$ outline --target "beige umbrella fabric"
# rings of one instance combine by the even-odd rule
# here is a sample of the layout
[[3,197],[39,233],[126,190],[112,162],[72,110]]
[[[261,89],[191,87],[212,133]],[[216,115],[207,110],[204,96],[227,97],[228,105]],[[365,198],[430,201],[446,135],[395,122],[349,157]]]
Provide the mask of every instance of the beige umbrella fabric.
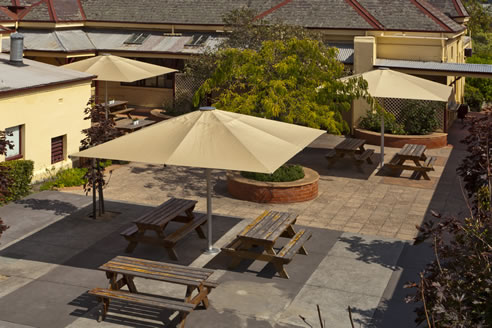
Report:
[[101,55],[76,62],[69,64],[63,65],[64,68],[72,69],[78,71],[85,72],[97,75],[96,81],[97,80],[119,82],[131,82],[169,73],[176,72],[176,70],[161,66],[138,61],[112,55]]
[[[448,102],[449,98],[451,97],[453,88],[443,84],[384,68],[379,69],[339,79],[346,80],[353,78],[361,77],[368,82],[368,92],[372,97],[379,98],[389,98],[410,99]],[[381,122],[381,168],[384,164],[384,120],[382,117]]]
[[207,187],[207,206],[209,241],[209,251],[212,251],[211,226],[212,213],[211,206],[211,185],[210,181],[211,169],[238,170],[271,173],[325,132],[321,130],[250,116],[218,110],[210,107],[206,107],[193,112],[161,122],[102,144],[71,155],[75,157],[103,158],[129,161],[182,166],[201,167],[206,169]]

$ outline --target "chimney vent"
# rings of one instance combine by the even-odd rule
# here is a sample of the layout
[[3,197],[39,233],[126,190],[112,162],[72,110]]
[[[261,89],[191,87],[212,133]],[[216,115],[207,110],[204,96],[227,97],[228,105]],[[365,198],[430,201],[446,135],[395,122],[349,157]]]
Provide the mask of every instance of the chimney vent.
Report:
[[23,41],[24,37],[21,33],[15,32],[10,35],[10,63],[14,65],[19,66],[23,65]]

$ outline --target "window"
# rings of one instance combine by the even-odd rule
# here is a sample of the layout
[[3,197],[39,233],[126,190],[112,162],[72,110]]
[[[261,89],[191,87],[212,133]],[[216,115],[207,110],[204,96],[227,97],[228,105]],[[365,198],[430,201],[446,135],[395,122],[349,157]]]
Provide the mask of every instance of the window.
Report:
[[124,44],[133,44],[140,45],[149,37],[150,33],[133,33],[131,36],[124,41]]
[[22,137],[21,133],[22,131],[21,126],[14,126],[16,127],[7,128],[6,131],[7,136],[6,139],[12,143],[14,147],[11,149],[7,147],[7,149],[5,157],[6,160],[13,160],[22,158]]
[[195,34],[188,43],[185,44],[185,46],[188,46],[197,47],[201,46],[208,40],[209,36],[207,35],[199,34]]
[[51,139],[51,164],[55,164],[56,163],[64,160],[64,136],[60,136]]

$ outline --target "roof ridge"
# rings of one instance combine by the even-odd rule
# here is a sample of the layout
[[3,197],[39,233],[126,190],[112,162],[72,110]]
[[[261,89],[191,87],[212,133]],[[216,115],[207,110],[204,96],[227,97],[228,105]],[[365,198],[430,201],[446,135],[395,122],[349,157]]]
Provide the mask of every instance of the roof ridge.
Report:
[[366,8],[365,8],[356,0],[345,0],[349,5],[353,7],[358,14],[372,26],[377,29],[385,29],[385,26],[378,21],[374,16],[369,13]]
[[47,6],[48,6],[48,10],[50,14],[51,19],[53,19],[56,23],[58,20],[58,18],[54,7],[53,0],[46,0]]
[[262,18],[270,14],[276,10],[291,2],[293,0],[285,0],[267,10],[261,13],[255,17],[254,18],[253,20],[257,20]]
[[77,0],[77,2],[80,12],[81,15],[83,20],[86,20],[87,19],[85,13],[85,12],[81,3],[81,0]]
[[12,12],[6,8],[1,6],[0,5],[0,10],[6,15],[11,18],[11,19],[16,20],[18,19],[18,15]]
[[[436,23],[442,27],[449,32],[453,32],[453,30],[445,23],[440,19],[432,12],[426,6],[430,6],[433,8],[428,2],[421,0],[410,0],[420,11],[432,19]],[[423,2],[426,5],[425,7],[422,3],[419,2]]]
[[[21,20],[29,13],[32,9],[33,8],[39,5],[44,2],[45,2],[45,0],[41,0],[37,2],[32,4],[32,5],[28,7],[19,15],[18,19]],[[51,18],[51,15],[50,16]]]
[[462,13],[461,9],[456,1],[457,0],[452,0],[453,5],[455,9],[459,15],[463,16],[463,11]]

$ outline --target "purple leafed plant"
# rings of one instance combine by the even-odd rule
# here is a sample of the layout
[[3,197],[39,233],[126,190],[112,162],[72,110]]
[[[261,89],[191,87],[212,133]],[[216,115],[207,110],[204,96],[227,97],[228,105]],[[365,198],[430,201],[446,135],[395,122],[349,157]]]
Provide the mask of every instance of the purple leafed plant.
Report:
[[492,172],[491,162],[492,150],[492,113],[488,112],[482,117],[469,120],[469,136],[463,141],[468,147],[468,154],[457,170],[462,179],[469,209],[469,216],[465,220],[454,217],[442,217],[437,213],[433,213],[435,218],[419,227],[420,236],[416,238],[416,244],[430,239],[435,253],[435,259],[420,275],[420,281],[408,284],[406,288],[415,288],[415,294],[406,300],[410,302],[420,302],[421,306],[416,310],[418,323],[425,322],[428,327],[492,327],[492,213],[491,208]]

